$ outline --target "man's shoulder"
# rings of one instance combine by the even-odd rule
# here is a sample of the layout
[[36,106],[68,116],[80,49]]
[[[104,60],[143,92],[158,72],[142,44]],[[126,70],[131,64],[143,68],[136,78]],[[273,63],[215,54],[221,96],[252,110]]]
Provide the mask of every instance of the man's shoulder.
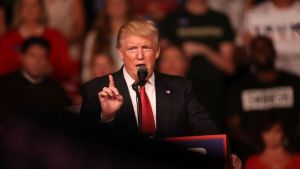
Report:
[[213,17],[220,19],[228,19],[227,15],[224,13],[213,9],[209,9],[207,13],[208,16]]
[[22,77],[21,72],[17,71],[18,72],[14,72],[4,75],[0,76],[0,92],[2,95],[6,95],[4,93],[10,94],[11,92],[18,93],[17,90],[23,92],[24,87],[27,84],[24,78]]
[[166,74],[165,73],[155,72],[155,76],[160,78],[169,80],[182,81],[187,81],[187,79],[183,77],[179,76],[172,75]]
[[22,76],[21,77],[21,73],[20,71],[17,71],[13,72],[3,75],[0,76],[0,80],[2,83],[5,82],[13,82],[11,81],[15,82],[16,80],[20,80]]
[[178,76],[170,75],[162,73],[156,72],[155,75],[157,80],[158,80],[163,83],[174,86],[180,86],[182,87],[190,83],[190,80],[186,78]]
[[300,77],[294,74],[287,72],[283,71],[279,71],[279,77],[281,81],[294,83],[296,84],[300,84]]

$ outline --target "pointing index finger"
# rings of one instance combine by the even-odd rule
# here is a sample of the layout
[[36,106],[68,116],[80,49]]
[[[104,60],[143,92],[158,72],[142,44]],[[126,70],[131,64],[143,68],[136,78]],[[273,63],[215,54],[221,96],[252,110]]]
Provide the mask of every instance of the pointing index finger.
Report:
[[114,80],[112,75],[109,75],[109,87],[115,87]]

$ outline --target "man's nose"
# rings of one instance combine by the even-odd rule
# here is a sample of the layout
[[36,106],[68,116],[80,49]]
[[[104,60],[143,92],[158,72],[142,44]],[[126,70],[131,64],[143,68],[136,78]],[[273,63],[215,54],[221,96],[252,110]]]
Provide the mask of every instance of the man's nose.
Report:
[[140,60],[144,59],[144,54],[142,48],[139,48],[138,51],[137,55],[137,59]]

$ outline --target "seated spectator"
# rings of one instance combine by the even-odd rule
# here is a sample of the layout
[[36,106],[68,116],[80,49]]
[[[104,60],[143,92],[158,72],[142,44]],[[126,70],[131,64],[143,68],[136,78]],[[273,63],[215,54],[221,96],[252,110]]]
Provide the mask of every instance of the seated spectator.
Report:
[[232,138],[230,139],[236,142],[232,147],[237,150],[241,157],[246,157],[251,154],[255,145],[252,134],[257,123],[263,114],[268,111],[277,112],[286,112],[285,115],[289,117],[291,124],[296,124],[297,116],[299,116],[300,108],[300,79],[296,76],[276,69],[274,63],[277,55],[271,39],[261,36],[259,36],[254,38],[251,43],[250,52],[251,63],[252,69],[251,74],[236,81],[228,92],[228,96],[225,113],[227,113],[230,132]]
[[171,75],[182,76],[180,77],[185,77],[187,68],[187,60],[181,48],[177,46],[169,46],[162,50],[159,58],[157,62],[157,68],[159,72]]
[[81,82],[86,82],[90,75],[89,76],[91,58],[95,55],[99,53],[107,53],[112,56],[114,61],[116,64],[117,68],[122,68],[120,67],[124,64],[118,56],[115,48],[116,44],[117,33],[120,27],[126,22],[134,16],[133,10],[131,4],[129,0],[105,0],[104,3],[103,8],[99,14],[95,24],[94,28],[89,32],[85,41],[82,62],[82,67]]
[[58,32],[54,30],[47,27],[45,23],[46,21],[46,17],[42,0],[16,0],[14,8],[14,29],[10,30],[6,33],[0,38],[0,75],[16,71],[21,67],[21,63],[20,50],[23,41],[32,36],[38,36],[43,37],[47,39],[51,45],[50,60],[52,72],[51,74],[53,77],[61,82],[65,81],[76,75],[76,67],[74,63],[70,58],[68,52],[67,43],[63,36]]
[[286,125],[278,114],[273,114],[268,116],[260,121],[260,125],[258,125],[259,131],[257,136],[261,143],[261,150],[259,154],[251,156],[246,162],[245,169],[296,169],[300,168],[300,154],[293,154],[288,148],[288,130],[286,129]]
[[269,0],[262,3],[247,12],[244,19],[244,24],[241,31],[241,35],[239,39],[241,44],[246,46],[250,43],[252,38],[257,35],[262,35],[267,36],[273,40],[278,56],[275,61],[276,68],[295,74],[300,76],[300,50],[299,46],[300,42],[300,37],[297,33],[293,28],[295,24],[300,22],[300,4],[299,0]]
[[115,63],[111,56],[110,55],[102,54],[98,54],[94,56],[91,61],[90,71],[91,79],[98,77],[99,77],[110,74],[116,71],[116,68]]
[[21,57],[20,55],[21,68],[19,71],[5,75],[0,78],[0,91],[1,95],[0,98],[1,116],[11,115],[16,113],[19,114],[35,114],[40,116],[38,117],[42,117],[46,114],[43,113],[54,113],[63,112],[65,106],[69,105],[69,100],[66,93],[62,87],[48,77],[49,71],[49,63],[51,47],[49,42],[43,38],[37,37],[33,37],[24,41],[23,45],[21,47]]

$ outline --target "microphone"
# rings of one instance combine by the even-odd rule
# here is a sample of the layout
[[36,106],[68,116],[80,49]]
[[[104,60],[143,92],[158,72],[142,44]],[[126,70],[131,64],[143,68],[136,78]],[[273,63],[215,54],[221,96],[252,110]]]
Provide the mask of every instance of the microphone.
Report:
[[146,66],[145,65],[142,65],[138,66],[137,74],[138,76],[138,85],[142,86],[143,85],[144,85],[146,81],[145,80],[148,74],[148,70]]
[[133,90],[136,92],[138,115],[138,123],[139,129],[141,132],[142,120],[142,112],[141,99],[139,91],[139,86],[141,86],[145,85],[146,81],[145,80],[148,74],[148,70],[146,66],[144,65],[139,65],[138,68],[137,73],[138,79],[139,80],[135,82],[132,86]]

